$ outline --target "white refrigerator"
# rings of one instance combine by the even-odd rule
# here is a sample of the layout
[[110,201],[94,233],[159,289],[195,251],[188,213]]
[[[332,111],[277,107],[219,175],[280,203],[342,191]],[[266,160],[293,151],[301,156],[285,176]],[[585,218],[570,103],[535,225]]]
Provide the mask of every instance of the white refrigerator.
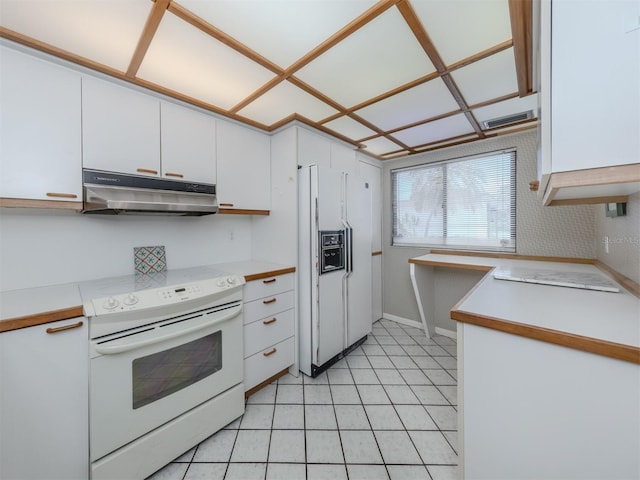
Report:
[[371,276],[372,208],[371,190],[366,181],[352,174],[316,165],[299,167],[298,174],[299,216],[298,260],[299,330],[300,371],[314,377],[323,371],[365,340],[372,328],[372,280]]

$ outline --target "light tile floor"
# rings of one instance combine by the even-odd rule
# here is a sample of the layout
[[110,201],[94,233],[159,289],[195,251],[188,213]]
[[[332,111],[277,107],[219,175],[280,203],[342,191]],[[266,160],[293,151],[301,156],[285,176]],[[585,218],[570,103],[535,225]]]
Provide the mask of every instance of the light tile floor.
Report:
[[276,480],[280,479],[303,480],[448,480],[457,478],[456,341],[441,335],[428,340],[421,330],[385,320],[374,323],[372,333],[364,344],[315,379],[305,376],[286,375],[249,398],[243,416],[148,478],[155,480]]

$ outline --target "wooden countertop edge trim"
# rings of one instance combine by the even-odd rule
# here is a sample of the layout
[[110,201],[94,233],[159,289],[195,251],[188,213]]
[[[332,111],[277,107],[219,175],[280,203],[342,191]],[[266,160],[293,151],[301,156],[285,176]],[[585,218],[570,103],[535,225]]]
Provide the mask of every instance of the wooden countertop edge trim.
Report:
[[217,214],[225,214],[248,215],[255,215],[270,216],[270,210],[263,210],[243,209],[223,208],[219,208]]
[[437,250],[430,250],[431,254],[451,255],[476,257],[509,259],[520,260],[543,261],[565,263],[590,264],[594,264],[595,260],[587,258],[564,257],[527,255],[503,253],[459,251]]
[[466,323],[528,338],[571,348],[636,364],[640,364],[640,348],[582,336],[540,327],[531,326],[486,316],[479,315],[461,310],[453,309],[451,313],[451,318],[459,322]]
[[244,275],[244,276],[246,282],[262,279],[286,274],[290,273],[294,273],[297,269],[294,267],[289,267],[281,269],[275,270],[253,274]]
[[444,262],[440,261],[424,260],[416,260],[410,259],[409,263],[420,265],[436,267],[457,268],[455,269],[474,270],[489,272],[495,267],[492,266],[478,265],[459,263]]
[[621,285],[631,293],[638,298],[640,298],[640,284],[625,276],[621,274],[606,264],[598,260],[594,260],[594,265],[614,280]]
[[72,307],[25,316],[12,318],[0,321],[0,333],[54,322],[64,320],[72,319],[84,316],[83,307],[80,305]]

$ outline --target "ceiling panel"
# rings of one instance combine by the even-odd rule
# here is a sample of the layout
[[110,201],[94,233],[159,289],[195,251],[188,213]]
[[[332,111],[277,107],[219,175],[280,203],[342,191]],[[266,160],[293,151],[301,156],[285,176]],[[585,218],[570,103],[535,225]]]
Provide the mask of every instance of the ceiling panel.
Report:
[[457,115],[396,132],[392,135],[397,139],[410,146],[415,146],[440,140],[444,138],[448,138],[468,133],[472,133],[473,129],[463,113]]
[[220,0],[207,2],[200,0],[183,0],[178,3],[221,30],[235,38],[248,47],[283,68],[288,67],[375,4],[376,0],[354,0],[346,1],[324,0],[285,0],[275,1],[253,0]]
[[353,106],[373,97],[386,92],[427,74],[432,73],[435,69],[398,11],[393,7],[348,37],[336,46],[299,71],[296,76],[335,100],[343,106]]
[[366,151],[376,155],[381,155],[385,153],[393,151],[400,150],[402,147],[384,137],[380,137],[378,138],[365,141],[366,147]]
[[508,0],[475,0],[435,1],[413,0],[411,3],[418,17],[430,36],[445,64],[449,65],[510,39],[511,33],[508,4]]
[[[391,158],[434,147],[451,145],[465,138],[480,138],[463,114],[459,114],[458,93],[470,108],[482,103],[491,105],[471,110],[478,121],[506,116],[535,108],[534,96],[504,101],[503,97],[515,95],[518,89],[513,48],[489,55],[487,50],[521,41],[521,35],[511,42],[509,0],[197,0],[166,0],[167,11],[154,10],[154,0],[0,0],[0,36],[122,78],[135,54],[130,81],[179,98],[266,130],[296,115],[354,145],[367,144],[366,151],[381,158]],[[432,42],[446,67],[465,59],[465,67],[437,72],[424,49],[431,50],[423,31]],[[522,11],[515,20],[526,24],[524,36],[531,34],[532,18]],[[451,75],[459,92],[447,89],[439,75]],[[322,44],[326,47],[318,57],[314,50]],[[388,138],[395,138],[409,147],[404,148]],[[519,64],[529,77],[532,69]],[[536,128],[533,119],[524,128]],[[510,129],[505,127],[490,133],[501,133]]]
[[359,139],[368,137],[376,134],[376,132],[365,126],[361,123],[354,120],[347,116],[343,116],[322,125],[351,139]]
[[451,74],[469,106],[495,98],[514,93],[518,91],[515,63],[514,58],[513,47],[457,70]]
[[479,122],[502,117],[531,110],[533,110],[534,117],[536,116],[537,106],[537,94],[521,98],[514,98],[476,109],[472,111],[475,117]]
[[293,114],[297,113],[313,121],[318,121],[337,113],[336,110],[302,90],[288,82],[284,81],[238,112],[241,115],[258,121],[266,125],[271,125],[276,122]]
[[385,130],[401,127],[445,113],[460,110],[459,106],[452,96],[444,83],[439,77],[428,82],[356,111],[357,114]]
[[47,0],[3,0],[0,4],[0,22],[2,26],[67,51],[123,72],[127,69],[152,6],[148,0],[109,1]]
[[138,72],[138,77],[169,88],[228,110],[245,98],[274,76],[274,74],[185,22],[170,13],[165,13],[156,34]]

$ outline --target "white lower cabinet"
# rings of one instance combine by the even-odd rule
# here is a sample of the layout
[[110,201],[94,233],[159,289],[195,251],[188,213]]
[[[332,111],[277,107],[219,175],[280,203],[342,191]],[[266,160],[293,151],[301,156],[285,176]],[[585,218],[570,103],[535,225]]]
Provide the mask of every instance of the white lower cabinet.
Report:
[[294,363],[294,340],[295,326],[294,303],[294,273],[250,281],[245,285],[244,302],[244,377],[245,390],[251,389]]
[[88,326],[85,318],[78,318],[0,333],[0,479],[39,480],[46,479],[83,480],[89,479],[88,422]]

